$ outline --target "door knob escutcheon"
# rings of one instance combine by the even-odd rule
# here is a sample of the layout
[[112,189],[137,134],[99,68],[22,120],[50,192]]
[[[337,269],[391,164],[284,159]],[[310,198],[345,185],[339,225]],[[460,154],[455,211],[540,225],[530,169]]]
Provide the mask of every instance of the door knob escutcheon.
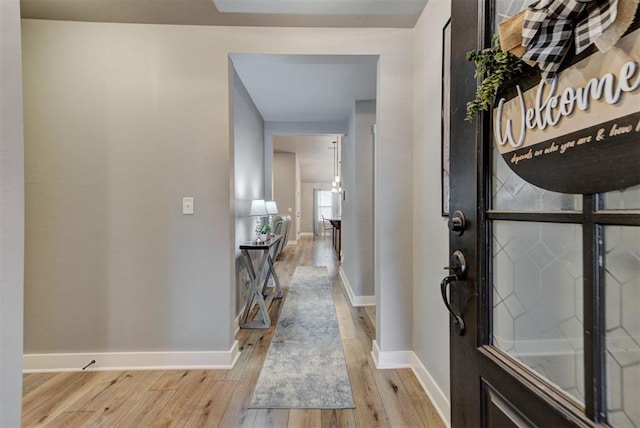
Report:
[[455,275],[459,278],[463,278],[465,276],[467,269],[467,264],[464,255],[460,250],[456,250],[450,257],[450,263],[449,267],[450,273]]
[[458,210],[451,215],[448,223],[448,227],[450,231],[460,236],[464,233],[465,228],[466,224],[465,217],[462,211]]
[[465,276],[467,269],[466,260],[463,253],[459,250],[457,250],[450,256],[450,265],[444,268],[448,269],[450,274],[443,279],[440,286],[441,288],[441,293],[443,301],[446,307],[453,319],[454,326],[455,326],[459,335],[463,335],[465,331],[465,324],[460,314],[456,313],[451,305],[450,300],[447,294],[447,287],[452,283],[457,281]]

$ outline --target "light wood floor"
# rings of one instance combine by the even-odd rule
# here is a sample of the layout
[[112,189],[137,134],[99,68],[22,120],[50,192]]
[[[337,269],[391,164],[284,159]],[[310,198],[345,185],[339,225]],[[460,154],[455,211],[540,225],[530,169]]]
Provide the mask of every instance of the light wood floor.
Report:
[[293,273],[298,265],[327,266],[333,285],[333,292],[356,408],[343,410],[251,409],[247,407],[274,332],[275,327],[266,330],[240,330],[237,337],[242,353],[237,363],[232,370],[204,370],[97,372],[42,374],[25,374],[23,385],[23,426],[78,427],[142,427],[146,426],[271,427],[444,427],[442,422],[411,370],[377,370],[371,356],[371,342],[375,337],[375,311],[351,307],[338,276],[336,258],[329,239],[303,237],[298,244],[287,247],[275,265],[285,293],[282,301],[275,300],[270,311],[275,326]]

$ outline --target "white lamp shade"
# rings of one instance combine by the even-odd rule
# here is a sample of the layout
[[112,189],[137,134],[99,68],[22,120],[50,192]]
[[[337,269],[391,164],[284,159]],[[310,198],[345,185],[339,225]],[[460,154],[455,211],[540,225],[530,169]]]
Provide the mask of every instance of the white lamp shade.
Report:
[[270,214],[268,213],[267,208],[265,200],[252,200],[249,216],[267,216]]
[[269,214],[272,215],[278,214],[278,208],[276,202],[277,201],[272,200],[270,201],[266,201],[266,209]]

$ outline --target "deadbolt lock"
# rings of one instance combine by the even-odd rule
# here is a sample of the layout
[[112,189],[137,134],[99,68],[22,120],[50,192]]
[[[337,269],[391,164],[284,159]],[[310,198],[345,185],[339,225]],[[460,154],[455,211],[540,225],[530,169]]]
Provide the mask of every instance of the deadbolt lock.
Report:
[[462,211],[458,210],[451,215],[449,220],[448,225],[449,230],[459,236],[463,234],[465,229],[466,224],[465,217]]

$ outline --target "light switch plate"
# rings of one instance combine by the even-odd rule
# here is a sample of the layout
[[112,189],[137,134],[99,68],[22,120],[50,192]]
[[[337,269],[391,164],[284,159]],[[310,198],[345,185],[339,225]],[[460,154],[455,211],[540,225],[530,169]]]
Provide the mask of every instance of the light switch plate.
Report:
[[182,204],[182,213],[186,215],[193,215],[194,213],[194,198],[192,197],[183,197]]

